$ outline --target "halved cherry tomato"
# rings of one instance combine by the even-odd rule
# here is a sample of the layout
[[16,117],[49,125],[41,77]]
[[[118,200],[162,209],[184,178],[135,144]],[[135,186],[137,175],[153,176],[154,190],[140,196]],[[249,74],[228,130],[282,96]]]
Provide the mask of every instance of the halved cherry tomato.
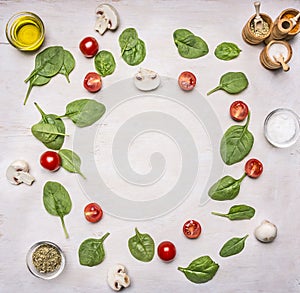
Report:
[[263,170],[263,164],[258,160],[253,158],[253,159],[248,160],[245,165],[245,171],[247,175],[248,176],[252,178],[256,178],[260,176],[262,174]]
[[95,56],[99,49],[99,45],[96,39],[92,37],[86,37],[80,42],[79,47],[81,51],[85,57],[90,58],[94,56]]
[[56,171],[60,168],[61,164],[61,159],[58,153],[54,151],[47,151],[43,153],[40,158],[40,163],[42,167],[50,171]]
[[100,221],[103,215],[103,212],[100,206],[96,203],[89,203],[84,209],[84,214],[87,221],[94,223]]
[[84,81],[84,83],[83,83],[86,90],[93,93],[98,91],[101,89],[102,85],[102,81],[101,77],[98,73],[94,72],[90,72],[85,76]]
[[238,121],[242,121],[247,117],[248,113],[248,106],[242,101],[236,101],[232,103],[230,107],[230,115],[233,120]]
[[178,78],[178,83],[181,89],[185,91],[189,91],[193,89],[195,87],[196,83],[196,78],[194,74],[190,72],[186,71],[185,71],[181,73]]
[[160,243],[157,249],[158,256],[164,261],[170,261],[174,259],[176,255],[176,248],[174,244],[172,242],[168,241],[164,241]]
[[202,229],[201,230],[201,226],[198,221],[192,220],[188,220],[183,226],[183,232],[186,237],[192,239],[198,238],[200,236]]

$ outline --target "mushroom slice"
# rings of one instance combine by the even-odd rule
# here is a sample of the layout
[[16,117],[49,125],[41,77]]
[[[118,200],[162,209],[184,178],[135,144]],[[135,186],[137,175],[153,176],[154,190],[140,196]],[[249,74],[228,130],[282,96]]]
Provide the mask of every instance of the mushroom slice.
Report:
[[151,70],[147,69],[140,68],[138,73],[135,75],[134,79],[134,83],[136,87],[140,90],[145,91],[150,91],[156,89],[160,84],[160,79],[159,75],[155,72]]
[[16,185],[23,183],[30,185],[34,182],[35,178],[29,174],[29,166],[27,162],[23,160],[16,160],[9,166],[6,172],[6,176],[9,182]]
[[115,8],[112,6],[108,4],[100,4],[96,9],[97,20],[96,21],[95,26],[95,30],[101,34],[102,36],[108,28],[110,30],[115,30],[118,28],[119,24],[119,17],[117,12]]
[[118,264],[111,267],[108,272],[107,279],[109,286],[115,291],[119,291],[123,288],[127,288],[130,284],[130,279],[128,275],[127,274],[125,266],[121,265],[122,264]]

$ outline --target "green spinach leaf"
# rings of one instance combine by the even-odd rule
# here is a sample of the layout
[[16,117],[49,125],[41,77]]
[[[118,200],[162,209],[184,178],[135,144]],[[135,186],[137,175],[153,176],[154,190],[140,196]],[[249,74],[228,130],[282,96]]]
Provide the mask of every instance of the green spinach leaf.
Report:
[[246,176],[246,174],[242,174],[244,175],[239,179],[236,179],[230,176],[225,176],[219,180],[211,186],[208,192],[208,194],[212,199],[220,201],[228,200],[232,200],[233,199],[237,196],[240,190],[240,186],[242,181]]
[[59,71],[59,73],[64,75],[69,83],[70,83],[70,81],[69,76],[71,72],[72,72],[75,67],[75,60],[73,56],[69,51],[65,50],[64,51],[64,56],[63,63]]
[[53,114],[45,114],[42,110],[37,103],[34,103],[43,118],[36,124],[32,126],[31,131],[34,136],[39,140],[47,147],[54,150],[57,150],[61,148],[64,142],[64,137],[66,136],[65,131],[65,126],[63,122],[57,115]]
[[80,174],[83,178],[86,178],[82,173],[80,169],[81,164],[81,160],[79,156],[74,152],[72,150],[64,149],[60,149],[58,153],[61,159],[61,166],[66,170],[72,173],[76,173]]
[[81,244],[78,251],[79,259],[80,264],[86,266],[92,267],[102,263],[105,257],[105,253],[103,245],[104,240],[108,237],[110,233],[106,233],[103,237],[99,239],[91,238],[84,240]]
[[103,50],[98,52],[94,59],[94,64],[96,69],[101,76],[104,77],[113,73],[116,67],[116,65],[115,60],[112,54],[108,51]]
[[70,102],[66,107],[66,113],[60,118],[67,117],[72,120],[72,121],[76,126],[81,127],[86,127],[91,125],[100,119],[104,114],[106,110],[105,106],[102,104],[92,99],[81,99]]
[[137,31],[133,28],[128,28],[124,30],[119,37],[119,44],[121,48],[121,54],[122,56],[125,50],[129,50],[135,47],[138,41],[138,36]]
[[231,126],[225,133],[221,139],[220,148],[220,153],[223,160],[227,165],[231,165],[241,161],[248,155],[252,148],[254,142],[254,138],[252,134],[248,129],[248,127],[250,120],[250,113],[249,111],[247,118],[246,124],[244,126],[236,125]]
[[60,183],[56,182],[49,181],[44,185],[43,194],[43,200],[44,206],[48,213],[54,216],[58,216],[61,220],[61,221],[64,231],[66,238],[69,238],[68,232],[67,232],[64,220],[64,216],[70,213],[72,207],[72,203],[69,194],[65,188]]
[[190,263],[188,267],[184,268],[182,267],[178,267],[178,270],[184,273],[187,279],[194,283],[204,283],[210,281],[215,275],[219,268],[219,265],[212,260],[209,256],[203,256],[196,259]]
[[139,232],[137,228],[135,228],[135,232],[136,234],[128,240],[128,246],[132,256],[141,261],[145,262],[149,262],[153,259],[155,251],[155,246],[154,241],[150,235],[148,234],[143,234]]
[[224,244],[219,253],[220,256],[225,257],[231,256],[239,253],[244,249],[245,243],[246,240],[249,235],[246,235],[245,237],[239,238],[236,237],[229,240]]
[[238,57],[241,51],[237,45],[233,43],[227,42],[223,42],[217,46],[214,52],[215,56],[220,59],[223,60],[228,61]]
[[129,65],[134,66],[140,64],[144,59],[146,55],[146,50],[145,43],[140,39],[138,39],[136,46],[128,50],[125,50],[122,56],[125,62]]
[[209,49],[207,43],[201,38],[199,36],[195,36],[193,33],[186,29],[178,29],[173,33],[173,37],[176,47],[177,45],[178,51],[179,53],[182,57],[191,59],[198,58],[204,56],[209,53]]
[[247,78],[245,74],[241,72],[229,72],[227,73],[226,73],[221,77],[220,82],[218,86],[207,93],[207,95],[209,95],[216,91],[221,90],[223,90],[230,94],[237,94],[241,92],[246,89],[249,83]]
[[224,214],[216,212],[212,212],[213,215],[222,216],[220,217],[225,217],[231,220],[238,220],[251,219],[255,214],[255,210],[253,207],[246,205],[235,205],[233,206],[232,206],[227,214]]

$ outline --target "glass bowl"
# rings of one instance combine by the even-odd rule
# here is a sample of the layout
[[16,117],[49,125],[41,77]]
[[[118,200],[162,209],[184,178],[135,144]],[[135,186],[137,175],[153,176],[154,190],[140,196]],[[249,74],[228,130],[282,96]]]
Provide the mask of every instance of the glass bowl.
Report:
[[[65,257],[61,249],[56,244],[49,241],[42,241],[34,244],[29,250],[26,257],[26,263],[29,270],[33,275],[37,277],[45,280],[49,280],[57,277],[64,270],[65,264]],[[33,257],[35,253],[41,249],[41,248],[48,249],[46,258],[43,257],[43,260],[48,257],[48,255],[52,252],[56,253],[57,252],[60,257],[60,263],[57,267],[57,268],[52,271],[46,269],[46,271],[44,272],[39,271],[33,262]],[[53,263],[53,259],[51,256],[51,260],[48,260],[48,264],[51,263],[51,267]],[[41,261],[44,265],[46,263],[42,261]]]
[[6,25],[6,36],[9,43],[18,49],[22,51],[33,51],[38,49],[42,44],[44,40],[45,36],[45,30],[44,25],[41,19],[35,14],[31,12],[20,12],[13,15],[8,21]]
[[274,110],[266,117],[264,124],[264,134],[269,143],[270,143],[274,146],[281,148],[285,148],[293,145],[298,140],[300,132],[299,119],[298,115],[294,112],[292,110],[283,108],[278,109]]

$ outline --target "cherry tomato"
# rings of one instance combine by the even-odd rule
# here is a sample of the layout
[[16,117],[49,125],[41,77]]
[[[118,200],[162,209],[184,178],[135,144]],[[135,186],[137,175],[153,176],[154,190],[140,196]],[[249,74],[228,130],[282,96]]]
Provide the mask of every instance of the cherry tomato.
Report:
[[56,171],[60,168],[61,164],[61,159],[58,153],[54,151],[47,151],[43,153],[40,158],[40,163],[42,167],[48,170],[52,171]]
[[198,238],[200,236],[202,229],[201,230],[201,226],[198,221],[192,220],[188,220],[183,226],[183,232],[186,237],[192,239]]
[[84,81],[84,88],[90,92],[94,93],[100,90],[102,86],[102,81],[101,77],[98,73],[94,72],[90,72],[85,76]]
[[260,176],[262,174],[263,170],[263,165],[259,160],[255,159],[251,159],[247,161],[245,165],[245,171],[248,176],[252,178],[256,178]]
[[84,214],[87,221],[94,223],[100,221],[101,217],[102,219],[103,212],[100,206],[96,203],[89,203],[84,209]]
[[81,51],[85,57],[90,58],[94,56],[95,56],[98,51],[99,47],[98,43],[96,39],[92,37],[86,37],[80,42],[79,47]]
[[196,83],[196,78],[194,74],[190,72],[186,71],[180,74],[178,78],[178,83],[181,89],[185,91],[189,91],[193,89],[195,87]]
[[230,115],[233,120],[238,121],[242,121],[247,117],[248,113],[248,107],[244,102],[240,101],[236,101],[232,103],[230,107]]
[[169,261],[173,260],[176,255],[176,248],[174,244],[172,242],[168,241],[164,241],[160,243],[157,249],[158,256],[164,261]]

